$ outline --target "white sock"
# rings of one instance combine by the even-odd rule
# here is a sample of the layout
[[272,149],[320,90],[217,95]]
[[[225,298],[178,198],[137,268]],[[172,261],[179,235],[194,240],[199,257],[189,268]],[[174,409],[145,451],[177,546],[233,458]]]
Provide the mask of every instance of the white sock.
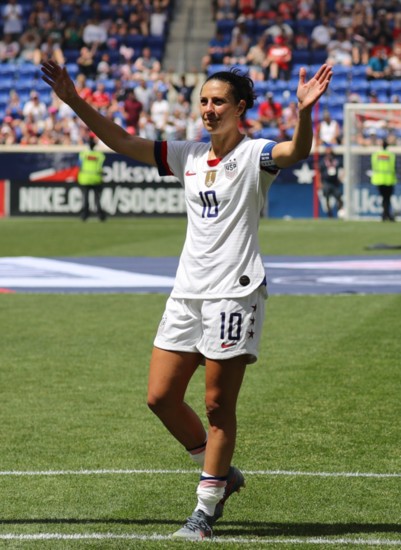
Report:
[[206,447],[207,439],[202,445],[196,448],[188,450],[188,453],[192,460],[197,464],[198,464],[201,469],[203,469],[204,462],[205,458]]
[[208,516],[213,516],[214,514],[217,503],[223,498],[225,489],[227,482],[227,477],[222,478],[210,475],[205,472],[202,472],[200,481],[197,488],[198,503],[195,510],[201,510]]

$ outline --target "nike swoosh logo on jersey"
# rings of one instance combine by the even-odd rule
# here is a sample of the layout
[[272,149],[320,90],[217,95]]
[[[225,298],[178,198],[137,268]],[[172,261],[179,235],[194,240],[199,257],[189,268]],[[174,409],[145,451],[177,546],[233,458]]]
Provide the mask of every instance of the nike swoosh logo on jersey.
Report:
[[185,176],[193,176],[197,174],[194,172],[192,172],[188,170],[185,172]]
[[232,343],[227,343],[223,342],[221,345],[222,350],[223,349],[226,349],[232,347],[236,345],[236,342]]

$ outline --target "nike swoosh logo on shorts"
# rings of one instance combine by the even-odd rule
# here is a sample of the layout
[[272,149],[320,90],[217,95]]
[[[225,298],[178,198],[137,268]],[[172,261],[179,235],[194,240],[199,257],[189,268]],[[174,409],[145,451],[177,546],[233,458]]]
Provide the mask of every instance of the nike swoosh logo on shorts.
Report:
[[223,342],[221,345],[222,350],[223,349],[226,349],[232,347],[236,345],[236,342],[232,343],[227,343]]
[[194,172],[192,172],[188,170],[185,172],[185,176],[193,176],[197,174]]

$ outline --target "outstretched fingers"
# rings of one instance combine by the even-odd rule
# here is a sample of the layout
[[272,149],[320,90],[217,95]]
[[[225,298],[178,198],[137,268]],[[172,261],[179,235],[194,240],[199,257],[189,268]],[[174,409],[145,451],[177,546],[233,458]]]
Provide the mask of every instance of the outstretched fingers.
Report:
[[327,64],[323,64],[316,73],[314,77],[319,83],[328,86],[333,74],[333,70],[332,66]]

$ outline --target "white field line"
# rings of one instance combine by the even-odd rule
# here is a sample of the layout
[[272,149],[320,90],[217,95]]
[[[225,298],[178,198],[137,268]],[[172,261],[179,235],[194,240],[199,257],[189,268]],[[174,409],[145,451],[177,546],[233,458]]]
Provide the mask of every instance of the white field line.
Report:
[[[269,545],[287,544],[298,545],[313,544],[326,546],[333,545],[364,546],[377,546],[381,547],[400,546],[401,540],[399,539],[339,538],[311,537],[303,538],[255,538],[233,537],[229,538],[221,537],[214,537],[211,542],[214,544],[219,543],[228,544],[226,543]],[[77,534],[45,533],[39,533],[37,534],[0,534],[0,540],[17,540],[21,542],[40,541],[68,540],[72,541],[87,540],[130,540],[153,541],[172,541],[177,540],[168,535],[164,536],[155,534],[151,535],[127,534],[99,533]]]
[[[84,475],[146,475],[169,474],[175,475],[180,474],[198,474],[199,470],[173,469],[83,469],[79,470],[53,470],[21,471],[14,470],[6,471],[0,471],[0,476],[61,476]],[[241,470],[245,475],[266,476],[293,476],[297,477],[301,476],[316,477],[371,478],[401,478],[401,473],[343,472],[313,472],[301,471],[279,470]]]

